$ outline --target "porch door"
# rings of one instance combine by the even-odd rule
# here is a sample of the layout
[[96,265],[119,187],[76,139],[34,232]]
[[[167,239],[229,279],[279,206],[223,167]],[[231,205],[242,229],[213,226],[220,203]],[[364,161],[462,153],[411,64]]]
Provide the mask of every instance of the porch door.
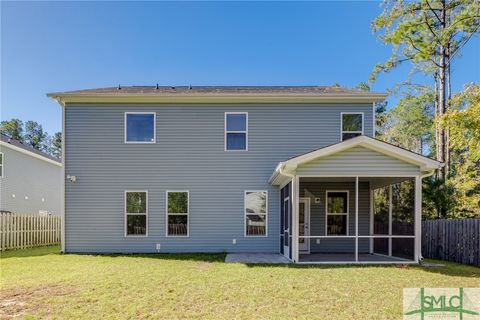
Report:
[[283,226],[284,226],[283,235],[283,254],[289,259],[291,258],[290,247],[290,227],[289,229],[291,217],[290,203],[290,199],[291,198],[287,197],[284,200],[284,207],[283,205],[284,211],[283,217],[284,221]]
[[[299,237],[306,236],[310,235],[310,198],[300,198],[299,203]],[[299,238],[299,251],[303,253],[310,253],[310,239],[306,238]]]

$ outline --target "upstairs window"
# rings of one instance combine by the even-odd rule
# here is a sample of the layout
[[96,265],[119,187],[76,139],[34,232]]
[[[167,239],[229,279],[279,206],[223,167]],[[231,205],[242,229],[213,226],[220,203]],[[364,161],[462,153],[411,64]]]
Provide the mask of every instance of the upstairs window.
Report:
[[225,151],[248,151],[248,113],[244,112],[226,112],[225,115]]
[[342,141],[358,136],[363,135],[363,113],[342,113],[341,116],[342,122],[341,127],[342,125]]
[[148,200],[147,191],[125,191],[125,215],[126,225],[125,236],[147,236],[147,222]]
[[267,191],[245,191],[245,236],[266,236],[267,232],[267,216],[268,212],[267,205]]
[[3,177],[4,168],[3,153],[0,152],[0,177]]
[[180,236],[187,237],[189,234],[188,222],[189,218],[189,191],[167,191],[167,236]]
[[156,114],[152,112],[148,113],[138,112],[125,112],[125,143],[155,143],[155,134],[156,130],[155,126],[156,120]]

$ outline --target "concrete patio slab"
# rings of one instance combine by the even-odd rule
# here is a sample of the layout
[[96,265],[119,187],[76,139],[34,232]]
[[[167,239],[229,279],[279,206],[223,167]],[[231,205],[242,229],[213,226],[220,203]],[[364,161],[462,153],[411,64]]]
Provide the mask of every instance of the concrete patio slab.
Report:
[[225,263],[234,263],[255,264],[287,264],[292,262],[281,254],[269,253],[228,253],[225,259]]

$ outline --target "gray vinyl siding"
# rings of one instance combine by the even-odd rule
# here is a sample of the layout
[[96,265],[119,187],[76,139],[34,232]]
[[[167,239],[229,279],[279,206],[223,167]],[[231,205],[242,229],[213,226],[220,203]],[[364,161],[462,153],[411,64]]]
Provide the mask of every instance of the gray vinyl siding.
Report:
[[337,174],[344,175],[349,173],[362,175],[375,174],[408,175],[415,175],[420,173],[419,167],[366,148],[358,146],[328,157],[317,159],[302,165],[297,170],[297,174],[302,175],[320,175],[324,174],[333,175]]
[[[77,183],[66,182],[66,252],[155,252],[155,244],[160,243],[162,252],[279,252],[280,214],[280,188],[268,185],[268,179],[279,162],[302,153],[340,141],[340,113],[347,111],[365,112],[365,132],[368,136],[373,134],[373,122],[372,105],[251,105],[89,105],[68,105],[65,110],[66,174],[77,176]],[[124,238],[124,190],[149,190],[148,217],[148,238]],[[190,190],[189,238],[166,238],[165,191],[171,189]],[[244,237],[244,190],[268,190],[268,237]],[[156,112],[156,144],[124,144],[124,112]],[[248,152],[224,152],[224,112],[249,112]],[[232,245],[233,238],[238,242]]]
[[[345,190],[349,190],[349,208],[348,227],[350,237],[355,235],[355,182],[302,182],[300,179],[300,197],[306,197],[310,198],[311,207],[310,210],[310,236],[325,236],[326,198],[326,191]],[[320,239],[320,245],[315,238],[310,240],[310,249],[311,253],[353,253],[355,249],[355,239]],[[368,182],[359,182],[359,213],[358,217],[359,227],[359,235],[368,235],[370,226],[370,209],[369,186]],[[359,253],[369,253],[369,239],[359,239]],[[315,198],[320,198],[320,204],[315,203]]]
[[4,146],[1,146],[0,150],[3,154],[3,176],[0,180],[1,199],[0,203],[1,209],[17,213],[32,214],[37,214],[41,211],[46,211],[52,214],[61,214],[61,166],[55,165]]

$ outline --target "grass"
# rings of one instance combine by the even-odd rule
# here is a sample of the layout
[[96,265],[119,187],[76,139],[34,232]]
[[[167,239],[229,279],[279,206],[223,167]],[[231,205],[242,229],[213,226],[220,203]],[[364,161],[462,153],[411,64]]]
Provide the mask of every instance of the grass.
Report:
[[402,289],[406,287],[480,287],[480,268],[444,262],[445,267],[437,268],[382,266],[304,266],[224,264],[224,254],[167,255],[98,255],[58,254],[57,246],[19,251],[13,251],[2,254],[1,261],[0,318],[21,317],[25,318],[96,319],[100,318],[115,319],[142,318],[183,319],[187,318],[244,319],[258,318],[262,319],[283,318],[323,319],[401,319],[402,305]]

